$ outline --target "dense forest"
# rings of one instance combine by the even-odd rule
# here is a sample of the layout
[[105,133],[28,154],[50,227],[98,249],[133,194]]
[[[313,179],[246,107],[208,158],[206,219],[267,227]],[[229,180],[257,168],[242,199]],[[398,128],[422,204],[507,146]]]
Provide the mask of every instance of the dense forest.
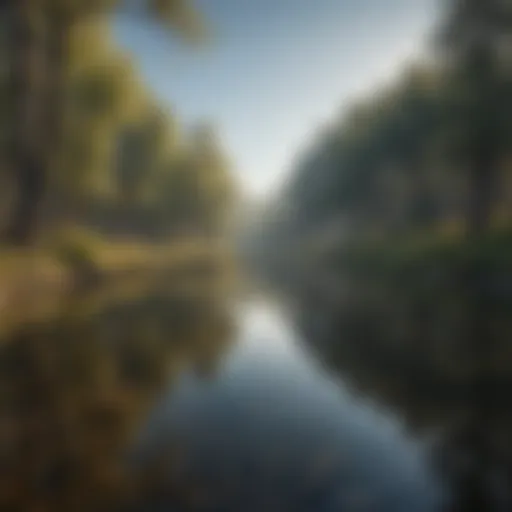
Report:
[[262,238],[271,248],[285,239],[283,250],[289,243],[300,242],[304,250],[332,251],[348,240],[357,241],[405,239],[412,234],[429,232],[476,235],[510,223],[512,219],[511,114],[512,83],[510,79],[510,3],[497,1],[475,2],[446,2],[444,19],[434,36],[435,43],[425,59],[409,64],[392,83],[375,90],[352,104],[319,133],[308,149],[297,161],[277,203],[267,216]]
[[178,234],[213,235],[222,231],[234,192],[229,172],[229,163],[213,128],[206,124],[187,131],[176,115],[162,107],[144,84],[129,56],[115,42],[112,32],[115,15],[132,16],[148,23],[155,23],[193,45],[204,40],[201,19],[187,3],[175,0],[139,3],[48,0],[44,2],[16,1],[2,2],[1,73],[2,128],[1,145],[1,220],[5,240],[16,244],[28,242],[63,225],[79,225],[111,235],[119,234],[160,239]]

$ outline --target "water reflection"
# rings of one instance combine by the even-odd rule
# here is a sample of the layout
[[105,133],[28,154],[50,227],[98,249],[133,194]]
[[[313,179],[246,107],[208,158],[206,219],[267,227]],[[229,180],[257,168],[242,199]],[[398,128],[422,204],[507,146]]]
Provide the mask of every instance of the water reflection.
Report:
[[[407,438],[398,422],[366,405],[325,374],[300,346],[283,313],[270,307],[268,303],[249,304],[239,317],[241,328],[238,346],[229,354],[215,380],[206,384],[189,375],[164,398],[154,412],[141,442],[142,460],[150,461],[166,459],[162,446],[179,446],[181,458],[173,459],[165,488],[188,489],[178,510],[233,511],[244,510],[309,511],[334,511],[343,510],[422,511],[437,510],[437,487],[422,462],[422,447]],[[155,510],[166,510],[170,500],[164,492],[151,502]]]
[[16,511],[87,511],[116,510],[139,501],[158,478],[158,468],[147,468],[143,475],[126,458],[150,409],[162,390],[167,389],[184,369],[192,368],[203,376],[212,374],[232,338],[233,328],[229,313],[223,303],[206,294],[175,292],[162,288],[140,296],[109,297],[106,301],[75,300],[56,320],[24,325],[3,338],[0,350],[0,386],[2,398],[0,412],[0,509]]
[[[1,464],[0,509],[18,511],[158,511],[334,511],[345,510],[399,512],[438,510],[439,487],[425,462],[425,445],[410,436],[397,416],[390,415],[327,374],[303,346],[293,324],[288,323],[288,314],[268,300],[232,305],[218,293],[199,289],[179,289],[154,283],[149,288],[74,300],[58,317],[18,328],[4,337],[0,352],[0,388],[2,392],[0,435]],[[355,374],[364,367],[354,358]],[[297,324],[302,333],[309,316]]]
[[457,269],[428,268],[400,269],[399,275],[347,274],[331,274],[331,286],[339,278],[336,297],[311,283],[295,287],[296,321],[303,336],[326,364],[357,392],[392,410],[405,421],[410,432],[432,443],[431,463],[448,488],[443,510],[477,511],[484,510],[501,511],[512,509],[512,406],[510,395],[512,372],[512,353],[510,346],[512,331],[512,296],[506,279],[509,274],[481,265],[462,265]]

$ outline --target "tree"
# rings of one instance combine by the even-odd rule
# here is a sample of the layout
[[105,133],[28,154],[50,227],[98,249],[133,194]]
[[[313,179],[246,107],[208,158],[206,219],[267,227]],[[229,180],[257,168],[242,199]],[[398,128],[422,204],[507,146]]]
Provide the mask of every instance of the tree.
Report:
[[230,175],[228,162],[211,128],[200,127],[192,133],[174,153],[168,154],[161,169],[162,173],[155,182],[158,192],[158,201],[161,217],[173,233],[191,234],[203,236],[218,235],[226,229],[227,217],[233,203],[235,190]]
[[512,2],[497,0],[450,0],[447,6],[447,20],[440,33],[442,48],[449,51],[449,78],[455,100],[451,104],[460,112],[466,112],[463,120],[460,115],[455,117],[455,122],[460,124],[451,127],[458,133],[459,145],[458,149],[469,169],[470,185],[470,193],[467,217],[469,234],[478,236],[489,227],[498,171],[503,155],[505,141],[504,126],[511,114],[504,109],[509,103],[506,99],[505,79],[506,67],[505,63],[500,61],[502,44],[509,43],[509,33],[512,26]]
[[[399,228],[408,230],[433,224],[439,214],[435,198],[441,187],[436,190],[430,182],[430,175],[433,169],[432,160],[440,126],[440,86],[438,72],[424,65],[417,65],[406,70],[403,75],[393,86],[357,103],[342,119],[335,120],[318,138],[312,149],[301,159],[287,192],[289,200],[295,204],[296,218],[301,222],[313,225],[320,223],[332,224],[332,220],[338,218],[341,224],[349,224],[352,231],[364,235],[372,231],[388,233]],[[446,176],[446,181],[453,178]]]
[[[43,12],[40,4],[35,5],[28,0],[14,1],[7,3],[9,9],[8,15],[10,22],[10,43],[11,83],[10,91],[12,95],[12,139],[10,143],[12,169],[18,184],[18,197],[12,216],[12,221],[8,233],[9,240],[18,242],[27,241],[34,223],[35,206],[40,200],[41,192],[44,188],[45,173],[42,168],[40,130],[42,120],[43,90],[41,65],[44,60],[44,38],[42,24]],[[6,2],[2,5],[6,7]]]
[[[66,106],[64,101],[67,83],[66,71],[70,36],[75,27],[89,17],[105,17],[115,9],[125,9],[124,2],[113,0],[48,0],[37,2],[30,0],[6,0],[1,4],[12,21],[10,35],[11,86],[14,99],[13,103],[12,122],[14,129],[12,144],[12,170],[18,185],[18,195],[7,236],[10,241],[17,243],[28,243],[35,235],[37,215],[46,189],[49,171],[55,161],[62,138]],[[190,4],[184,0],[147,0],[139,4],[142,10],[164,26],[178,30],[181,34],[194,35],[198,33],[199,25]]]
[[137,122],[128,124],[120,134],[117,151],[117,174],[116,178],[119,195],[126,204],[134,203],[154,194],[152,189],[160,174],[166,157],[175,150],[176,140],[172,118],[163,114],[155,107],[150,108]]

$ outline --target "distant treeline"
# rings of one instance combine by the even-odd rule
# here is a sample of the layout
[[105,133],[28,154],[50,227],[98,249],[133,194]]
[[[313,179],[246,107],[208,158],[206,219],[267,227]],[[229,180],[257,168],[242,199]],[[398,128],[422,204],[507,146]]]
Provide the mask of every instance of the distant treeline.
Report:
[[269,222],[266,237],[274,242],[282,240],[284,232],[295,239],[310,234],[313,240],[363,239],[394,235],[405,236],[413,231],[453,227],[470,235],[478,235],[495,225],[511,223],[512,217],[512,83],[510,79],[510,3],[486,2],[447,2],[447,17],[437,35],[438,46],[426,60],[410,65],[391,86],[378,90],[345,110],[345,114],[326,127],[299,161],[273,215],[278,222]]

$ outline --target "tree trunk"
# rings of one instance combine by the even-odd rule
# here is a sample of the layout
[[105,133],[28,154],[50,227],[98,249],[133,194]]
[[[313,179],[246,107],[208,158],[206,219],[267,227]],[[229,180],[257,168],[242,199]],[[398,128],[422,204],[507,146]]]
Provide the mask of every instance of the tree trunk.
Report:
[[69,36],[72,25],[72,18],[64,12],[55,11],[50,13],[48,27],[47,50],[47,75],[46,84],[44,125],[45,135],[44,139],[45,145],[46,163],[49,168],[59,162],[59,156],[63,148],[63,137],[65,130],[65,118],[67,98],[67,78],[66,73]]
[[473,168],[470,177],[470,184],[468,214],[468,236],[481,238],[491,225],[493,206],[493,192],[495,177],[495,164],[491,158],[485,158],[478,162],[473,162]]
[[[52,176],[64,163],[62,158],[65,144],[64,137],[66,125],[65,117],[67,109],[67,65],[68,39],[71,27],[71,19],[65,13],[57,10],[48,13],[48,27],[46,45],[46,73],[42,137],[43,145],[43,171],[46,181],[51,180]],[[45,216],[41,211],[41,217],[46,221],[47,208],[45,208]],[[67,203],[61,195],[59,203]]]
[[18,244],[23,244],[32,240],[36,227],[38,210],[43,194],[45,178],[39,138],[41,117],[43,84],[44,44],[42,21],[42,14],[30,0],[14,0],[10,3],[11,29],[11,57],[12,115],[13,132],[11,160],[12,170],[17,187],[17,198],[7,232],[8,241]]
[[472,134],[470,138],[469,157],[469,176],[470,182],[468,218],[468,236],[479,238],[490,228],[493,206],[495,180],[498,175],[500,125],[499,121],[500,111],[496,96],[497,92],[497,66],[496,59],[489,41],[477,41],[469,51],[466,81],[471,85],[473,100],[473,114],[470,119]]
[[11,71],[14,105],[13,120],[14,134],[12,159],[14,176],[17,183],[18,194],[7,235],[8,241],[17,244],[26,244],[32,242],[36,234],[40,217],[42,204],[49,176],[54,166],[58,164],[58,158],[62,149],[63,122],[66,82],[65,77],[67,42],[70,25],[66,16],[58,12],[43,12],[41,8],[37,8],[32,0],[13,0],[12,14],[13,18],[11,40],[12,44],[11,59]]
[[426,156],[422,154],[418,154],[409,164],[409,171],[411,174],[411,193],[408,216],[407,222],[411,225],[412,229],[420,229],[432,225],[436,219],[435,210],[427,177],[427,172],[424,167],[426,166],[422,161]]

